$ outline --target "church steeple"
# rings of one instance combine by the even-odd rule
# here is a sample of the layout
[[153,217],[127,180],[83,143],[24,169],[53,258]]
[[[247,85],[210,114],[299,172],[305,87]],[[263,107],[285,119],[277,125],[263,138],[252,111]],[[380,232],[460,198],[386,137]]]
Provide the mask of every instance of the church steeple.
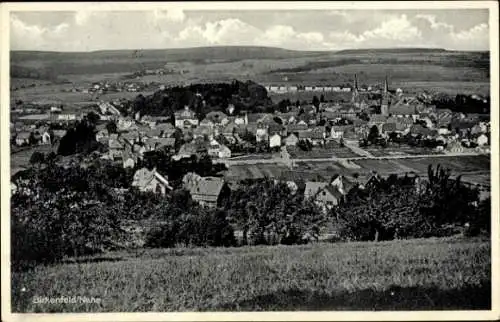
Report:
[[358,87],[357,74],[354,74],[354,89],[353,89],[351,102],[356,103],[354,104],[359,103],[359,96]]
[[385,77],[384,88],[384,94],[388,94],[389,90],[388,89],[388,83],[387,76]]

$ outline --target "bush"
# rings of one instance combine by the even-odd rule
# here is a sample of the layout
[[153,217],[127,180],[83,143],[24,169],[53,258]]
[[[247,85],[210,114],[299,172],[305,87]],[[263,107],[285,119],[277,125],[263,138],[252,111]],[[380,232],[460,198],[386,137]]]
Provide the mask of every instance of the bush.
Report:
[[194,213],[185,214],[172,218],[168,218],[168,223],[149,231],[146,237],[145,247],[152,247],[169,248],[181,244],[188,246],[212,246],[216,247],[221,246],[227,247],[236,245],[236,241],[233,229],[229,223],[225,212],[220,210],[214,211],[208,211],[205,209],[198,209],[194,208]]

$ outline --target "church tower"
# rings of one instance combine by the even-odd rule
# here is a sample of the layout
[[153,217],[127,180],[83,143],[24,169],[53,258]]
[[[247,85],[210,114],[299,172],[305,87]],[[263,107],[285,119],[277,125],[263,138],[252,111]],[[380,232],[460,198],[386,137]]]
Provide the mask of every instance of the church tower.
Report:
[[388,85],[387,76],[386,76],[384,84],[384,88],[382,96],[381,109],[381,113],[382,115],[387,116],[389,115],[390,99]]
[[354,88],[353,90],[351,102],[355,104],[359,105],[359,99],[360,101],[358,87],[357,74],[355,74],[354,77]]

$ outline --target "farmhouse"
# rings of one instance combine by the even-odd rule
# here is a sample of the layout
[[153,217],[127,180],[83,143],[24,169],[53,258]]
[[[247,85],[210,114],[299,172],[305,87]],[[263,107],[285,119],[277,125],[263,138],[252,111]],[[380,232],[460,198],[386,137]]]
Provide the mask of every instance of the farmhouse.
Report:
[[184,186],[190,193],[193,200],[198,202],[200,205],[212,208],[216,207],[218,204],[223,191],[229,189],[222,178],[214,177],[201,177],[194,173],[189,173],[184,176],[183,181]]
[[325,182],[317,182],[307,181],[305,187],[304,195],[305,199],[313,200],[317,205],[321,207],[325,210],[330,209],[334,206],[337,205],[343,196],[337,187]]
[[172,191],[172,187],[169,184],[168,180],[157,172],[155,168],[150,171],[146,167],[136,171],[133,178],[132,186],[137,188],[143,192],[148,192],[159,193],[165,196],[167,189]]

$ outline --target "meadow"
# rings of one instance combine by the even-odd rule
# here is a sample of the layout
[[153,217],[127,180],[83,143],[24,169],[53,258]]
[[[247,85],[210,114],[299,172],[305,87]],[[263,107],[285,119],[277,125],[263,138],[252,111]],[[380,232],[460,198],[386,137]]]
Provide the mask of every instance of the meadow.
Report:
[[[115,252],[95,257],[70,259],[65,263],[48,266],[40,266],[31,271],[12,272],[12,312],[64,312],[201,311],[352,310],[396,310],[489,309],[491,305],[490,259],[490,246],[487,240],[452,237],[444,239],[423,239],[382,242],[323,243],[297,246],[256,246],[237,248],[204,248],[154,249]],[[35,296],[87,296],[101,299],[101,304],[36,304],[31,300]]]

